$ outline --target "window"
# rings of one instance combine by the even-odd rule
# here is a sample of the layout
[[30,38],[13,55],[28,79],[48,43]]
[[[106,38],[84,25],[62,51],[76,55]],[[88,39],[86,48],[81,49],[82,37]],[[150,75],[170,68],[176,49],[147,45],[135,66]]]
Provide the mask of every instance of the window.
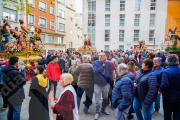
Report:
[[59,24],[59,31],[65,31],[65,25],[60,23]]
[[120,18],[120,26],[124,26],[125,22],[125,15],[122,15],[121,13]]
[[109,51],[109,45],[105,45],[105,48],[103,48],[107,51]]
[[54,21],[50,21],[50,29],[54,30]]
[[73,42],[69,42],[69,48],[73,48]]
[[124,45],[119,45],[119,50],[125,51],[124,50]]
[[110,15],[105,15],[105,26],[110,26]]
[[139,26],[140,20],[140,15],[135,15],[134,22],[134,26]]
[[138,41],[139,39],[139,30],[134,30],[134,41]]
[[63,44],[63,37],[58,37],[58,42],[59,44]]
[[135,11],[139,11],[140,9],[141,0],[135,0]]
[[12,10],[7,8],[3,8],[3,14],[4,18],[6,16],[8,16],[10,21],[12,21],[17,22],[18,18],[17,15],[18,15],[17,11]]
[[34,15],[29,14],[28,17],[28,24],[30,25],[34,25]]
[[42,18],[40,18],[40,27],[46,28],[46,19]]
[[65,0],[58,0],[61,2],[59,3],[65,4]]
[[88,11],[96,11],[96,0],[88,0]]
[[149,41],[153,41],[154,39],[154,30],[150,30],[149,33]]
[[40,34],[42,42],[45,43],[45,34]]
[[72,32],[74,31],[70,30],[70,34],[74,33]]
[[96,26],[96,13],[94,12],[88,12],[88,26]]
[[39,10],[47,12],[46,11],[46,3],[39,1]]
[[105,11],[110,11],[110,6],[111,0],[105,0]]
[[52,6],[50,6],[50,14],[53,14],[54,16],[54,7]]
[[151,0],[150,9],[151,10],[155,10],[156,8],[156,0]]
[[155,26],[155,14],[151,14],[150,17],[150,26]]
[[105,30],[105,41],[110,41],[110,30]]
[[120,0],[120,11],[125,11],[125,0]]
[[50,36],[49,34],[48,38],[49,36],[48,42],[50,43],[54,43],[54,36]]
[[60,17],[65,18],[65,12],[61,10],[59,10],[59,15]]
[[124,30],[119,30],[119,41],[124,41]]
[[33,8],[34,6],[34,0],[28,0],[28,4],[30,4]]

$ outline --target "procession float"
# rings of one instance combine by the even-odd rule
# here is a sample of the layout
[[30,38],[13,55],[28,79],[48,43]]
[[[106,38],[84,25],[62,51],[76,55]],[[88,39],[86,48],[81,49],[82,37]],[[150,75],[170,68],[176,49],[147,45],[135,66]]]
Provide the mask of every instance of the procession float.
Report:
[[145,47],[145,40],[141,40],[139,41],[138,39],[139,45],[140,46],[137,46],[135,50],[138,51],[145,51],[143,50],[147,51],[148,50],[146,45]]
[[87,41],[86,36],[86,34],[84,34],[84,46],[83,46],[79,48],[78,48],[77,52],[79,53],[83,53],[94,52],[96,51],[96,48],[92,46],[91,39],[90,41],[91,37],[89,37]]
[[28,38],[28,34],[29,32],[26,27],[23,20],[21,19],[19,19],[19,20],[21,31],[17,30],[19,29],[12,30],[9,23],[8,17],[5,17],[7,18],[3,20],[3,24],[0,23],[0,56],[5,56],[8,60],[11,56],[15,56],[19,57],[20,60],[23,61],[26,68],[27,80],[30,80],[32,77],[33,73],[34,65],[36,62],[41,60],[43,58],[39,55],[42,53],[42,48],[43,46],[40,34],[43,31],[39,28],[35,27],[35,32],[32,37]]

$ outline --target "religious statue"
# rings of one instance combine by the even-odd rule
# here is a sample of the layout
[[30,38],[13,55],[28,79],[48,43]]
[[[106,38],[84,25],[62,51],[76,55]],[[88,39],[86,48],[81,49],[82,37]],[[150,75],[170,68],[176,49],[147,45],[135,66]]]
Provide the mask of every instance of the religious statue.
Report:
[[0,47],[0,51],[3,51],[4,49],[4,44],[6,44],[11,40],[10,35],[10,24],[9,23],[8,16],[6,16],[7,20],[4,20],[4,23],[1,27],[0,32],[1,36]]
[[91,40],[91,36],[88,38],[87,45],[91,47],[92,45],[90,38]]
[[21,45],[22,45],[24,49],[26,47],[29,48],[28,35],[28,30],[27,30],[23,20],[21,19],[19,19],[20,24],[21,28],[22,32],[21,30],[20,44]]
[[88,43],[86,39],[84,41],[84,47],[87,46]]
[[146,48],[145,45],[145,40],[141,40],[140,42],[138,39],[139,45],[139,49],[145,49]]
[[176,33],[177,27],[175,27],[174,30],[169,29],[170,33],[171,31],[170,40],[172,40],[173,44],[173,46],[177,46],[177,40],[179,40],[180,42],[180,38]]
[[12,33],[14,38],[16,39],[18,45],[19,43],[20,45],[20,41],[21,33],[18,29],[18,27],[15,27],[15,31],[10,32]]
[[42,43],[43,45],[42,40],[40,35],[42,31],[41,29],[34,26],[35,28],[35,32],[31,38],[30,36],[30,43],[29,44],[33,43],[33,45],[37,44],[38,41],[40,41],[41,45]]

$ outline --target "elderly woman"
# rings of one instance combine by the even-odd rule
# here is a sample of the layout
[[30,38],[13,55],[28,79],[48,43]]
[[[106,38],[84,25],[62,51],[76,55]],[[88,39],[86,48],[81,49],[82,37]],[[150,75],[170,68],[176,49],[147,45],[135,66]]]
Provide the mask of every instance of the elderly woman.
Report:
[[80,59],[76,59],[75,64],[72,66],[70,68],[68,72],[69,73],[73,76],[73,81],[71,85],[73,86],[77,94],[77,88],[78,88],[77,84],[78,78],[78,74],[77,76],[74,72],[76,69],[81,63]]
[[75,91],[71,84],[73,82],[73,78],[71,74],[67,73],[61,75],[60,86],[62,86],[63,87],[58,99],[58,101],[53,102],[55,103],[50,104],[50,108],[54,110],[52,111],[56,114],[57,114],[56,120],[79,120],[78,110],[77,103],[77,96]]
[[[151,116],[152,116],[151,110],[153,103],[156,99],[157,95],[157,78],[154,72],[152,72],[153,62],[151,59],[146,59],[142,61],[142,69],[140,69],[137,73],[136,78],[134,82],[134,85],[136,88],[135,94],[133,107],[137,117],[137,120],[151,120]],[[143,110],[144,115],[144,119],[143,117],[140,108],[141,110],[141,105]]]
[[164,116],[164,120],[171,120],[173,113],[173,119],[176,120],[180,120],[180,87],[180,74],[179,59],[177,55],[176,54],[172,54],[172,55],[167,56],[166,60],[166,64],[168,65],[167,69],[166,69],[162,72],[162,76],[160,88],[158,94],[161,94],[161,92],[163,96],[163,100]]

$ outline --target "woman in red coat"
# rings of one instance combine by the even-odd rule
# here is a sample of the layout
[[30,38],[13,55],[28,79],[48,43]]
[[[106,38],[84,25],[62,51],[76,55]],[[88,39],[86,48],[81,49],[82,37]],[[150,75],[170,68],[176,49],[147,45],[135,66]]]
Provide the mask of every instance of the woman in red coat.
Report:
[[63,87],[61,93],[60,93],[58,101],[53,102],[55,103],[50,104],[50,108],[53,109],[53,113],[56,114],[57,114],[56,120],[79,120],[78,110],[77,105],[77,99],[76,95],[77,96],[75,91],[71,84],[73,80],[73,78],[71,74],[67,73],[61,75],[60,86],[62,86]]

